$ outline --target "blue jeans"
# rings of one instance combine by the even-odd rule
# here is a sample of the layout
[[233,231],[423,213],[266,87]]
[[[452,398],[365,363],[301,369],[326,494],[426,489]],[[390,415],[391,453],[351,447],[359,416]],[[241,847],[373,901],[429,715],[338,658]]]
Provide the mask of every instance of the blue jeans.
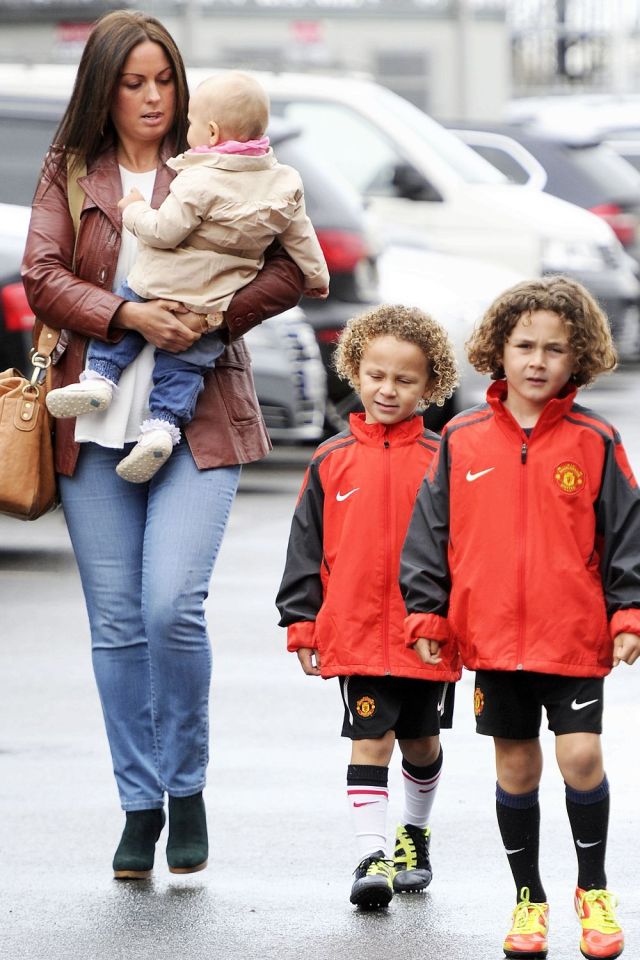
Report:
[[122,808],[126,810],[161,808],[165,792],[177,798],[199,792],[205,784],[209,736],[208,708],[211,671],[211,653],[204,612],[210,579],[239,481],[240,466],[198,470],[186,443],[175,448],[172,457],[148,484],[130,484],[114,472],[123,451],[83,443],[74,477],[59,476],[61,499],[81,577],[91,629],[92,657]]
[[[193,417],[198,396],[202,390],[204,373],[215,366],[215,362],[226,347],[218,333],[213,332],[203,336],[188,349],[178,354],[156,349],[152,388],[149,399],[149,408],[153,417],[165,420],[178,425],[190,422]],[[90,341],[87,356],[87,367],[117,384],[124,369],[130,365],[148,343],[137,331],[129,331],[116,343],[109,343],[94,339]],[[116,293],[130,302],[147,302],[123,282]]]

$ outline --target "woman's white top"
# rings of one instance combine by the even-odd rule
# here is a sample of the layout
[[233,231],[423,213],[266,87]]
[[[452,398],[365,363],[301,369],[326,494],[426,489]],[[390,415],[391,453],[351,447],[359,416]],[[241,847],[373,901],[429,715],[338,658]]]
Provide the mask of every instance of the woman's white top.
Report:
[[[154,364],[154,346],[147,343],[139,356],[124,370],[110,406],[106,411],[84,414],[76,418],[75,436],[76,442],[94,442],[102,446],[112,448],[122,448],[125,443],[136,441],[140,434],[140,424],[150,416],[148,402],[152,381],[152,372]],[[137,251],[137,239],[123,227],[121,246],[112,289],[115,293],[122,281],[126,279],[133,265]],[[134,173],[120,166],[123,197],[135,186],[141,193],[150,204],[156,177],[156,170],[143,173]]]

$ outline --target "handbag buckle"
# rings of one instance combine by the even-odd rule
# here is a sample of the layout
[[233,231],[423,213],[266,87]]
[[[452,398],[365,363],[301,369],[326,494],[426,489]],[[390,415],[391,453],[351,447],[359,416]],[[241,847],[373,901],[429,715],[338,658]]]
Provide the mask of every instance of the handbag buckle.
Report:
[[[51,358],[34,350],[31,356],[31,362],[35,369],[34,369],[30,379],[30,386],[37,389],[37,385],[42,378],[42,374],[51,364]],[[28,390],[28,387],[23,388]]]

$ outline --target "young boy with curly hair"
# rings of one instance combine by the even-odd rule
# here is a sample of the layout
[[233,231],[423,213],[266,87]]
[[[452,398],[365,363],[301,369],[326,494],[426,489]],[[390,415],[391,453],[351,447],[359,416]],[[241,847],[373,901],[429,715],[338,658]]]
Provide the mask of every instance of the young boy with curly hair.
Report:
[[[399,556],[417,491],[438,447],[439,437],[425,429],[419,411],[429,402],[442,405],[457,383],[454,355],[444,330],[422,311],[401,306],[382,306],[348,322],[338,344],[335,369],[358,391],[365,413],[351,415],[348,429],[320,445],[308,467],[294,514],[284,574],[276,602],[281,614],[280,625],[287,627],[288,650],[296,652],[304,673],[311,676],[338,677],[344,705],[343,736],[352,739],[351,761],[347,770],[347,792],[359,857],[350,902],[364,908],[386,907],[395,892],[420,892],[431,882],[429,818],[441,772],[440,726],[452,726],[453,688],[448,685],[459,678],[460,668],[455,651],[448,651],[437,665],[426,664],[405,643],[403,633],[405,611],[398,585]],[[402,755],[405,807],[397,832],[394,860],[386,855],[386,822],[388,795],[388,767],[397,738]]]
[[540,809],[537,795],[543,765],[539,734],[543,706],[556,740],[556,756],[566,787],[566,805],[579,865],[574,903],[581,926],[580,952],[590,960],[619,957],[625,941],[615,915],[616,898],[607,888],[605,857],[609,811],[609,789],[602,758],[603,679],[621,660],[632,665],[640,654],[640,495],[617,431],[601,417],[575,402],[577,390],[617,365],[607,319],[582,285],[559,276],[517,284],[498,298],[486,313],[467,346],[471,364],[497,381],[488,389],[487,402],[455,417],[444,430],[441,445],[418,496],[401,560],[401,586],[409,614],[406,623],[408,641],[426,642],[441,658],[452,643],[459,648],[465,667],[476,670],[475,710],[478,733],[494,737],[497,774],[496,805],[498,824],[516,887],[517,903],[503,949],[508,958],[547,956],[548,905],[538,866]]

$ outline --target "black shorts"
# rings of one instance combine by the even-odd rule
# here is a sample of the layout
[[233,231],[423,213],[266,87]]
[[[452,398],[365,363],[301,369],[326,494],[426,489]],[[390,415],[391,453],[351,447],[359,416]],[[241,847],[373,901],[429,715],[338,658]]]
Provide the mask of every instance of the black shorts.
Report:
[[355,740],[382,738],[388,731],[393,730],[397,739],[414,739],[438,735],[441,728],[452,728],[455,684],[409,678],[386,676],[355,676],[338,677],[345,709],[342,736]]
[[539,736],[543,706],[546,710],[549,729],[557,735],[581,732],[600,734],[602,729],[604,678],[571,677],[522,671],[509,672],[480,670],[476,672],[474,703],[477,733],[507,739],[533,739]]

